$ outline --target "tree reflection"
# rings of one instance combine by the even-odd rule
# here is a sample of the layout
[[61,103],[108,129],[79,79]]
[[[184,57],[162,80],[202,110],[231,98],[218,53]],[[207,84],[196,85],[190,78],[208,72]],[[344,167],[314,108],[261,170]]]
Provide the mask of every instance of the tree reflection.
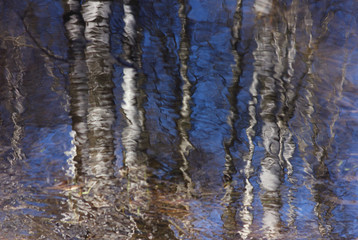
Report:
[[88,71],[86,63],[85,53],[86,41],[84,35],[85,24],[82,17],[80,1],[68,0],[70,1],[64,1],[65,12],[63,18],[67,36],[69,43],[69,61],[70,69],[69,74],[70,86],[69,90],[70,100],[70,113],[72,120],[72,128],[74,132],[74,145],[76,149],[75,151],[74,162],[69,163],[70,167],[73,163],[75,167],[70,174],[75,176],[75,178],[79,178],[83,172],[82,171],[82,163],[88,159],[88,127],[87,123],[88,105],[88,78],[87,73]]
[[169,227],[169,223],[157,212],[156,205],[157,198],[149,183],[149,176],[150,172],[148,168],[150,164],[150,160],[146,152],[149,145],[146,126],[146,113],[144,107],[146,96],[144,89],[146,78],[141,69],[142,63],[142,52],[141,47],[142,37],[141,26],[138,25],[138,16],[141,5],[136,1],[125,1],[123,5],[124,13],[123,19],[124,23],[124,29],[122,42],[123,46],[123,55],[124,59],[134,66],[138,66],[138,69],[129,66],[123,68],[123,82],[122,86],[124,94],[123,97],[122,109],[126,122],[126,126],[122,132],[122,142],[124,149],[124,160],[123,160],[126,177],[128,182],[127,187],[127,191],[129,199],[129,209],[136,223],[136,231],[132,238],[149,238],[175,239],[173,232]]
[[180,75],[182,82],[182,97],[180,113],[180,117],[177,122],[178,132],[180,137],[179,150],[182,162],[180,168],[187,186],[187,192],[192,195],[193,189],[193,183],[189,173],[189,163],[187,158],[191,150],[195,149],[194,148],[189,139],[188,132],[191,127],[191,110],[190,103],[191,105],[192,88],[192,84],[188,76],[188,64],[190,53],[190,36],[188,30],[188,19],[187,15],[189,11],[190,7],[185,0],[180,0],[179,2],[180,4],[178,14],[181,21],[181,28],[179,50],[178,54],[180,62]]
[[[6,89],[3,93],[7,95],[8,102],[5,104],[9,112],[13,130],[10,142],[11,142],[11,150],[7,158],[11,165],[15,165],[21,163],[25,156],[22,149],[21,144],[24,134],[23,113],[25,110],[24,102],[26,97],[25,92],[23,88],[23,82],[26,68],[23,62],[23,56],[21,49],[21,45],[17,45],[15,41],[11,41],[11,35],[9,35],[3,44],[6,46],[6,49],[13,49],[13,53],[5,50],[2,56],[6,56],[4,64],[2,64],[3,76],[6,81],[5,85]],[[2,133],[5,133],[7,129],[3,129]],[[5,120],[0,119],[1,122]]]
[[[315,203],[314,213],[318,219],[318,224],[317,228],[322,237],[330,236],[332,230],[331,219],[331,212],[335,207],[335,203],[326,200],[335,195],[329,187],[324,185],[330,181],[330,175],[325,161],[327,157],[327,151],[330,144],[328,140],[328,147],[321,139],[325,133],[325,126],[320,119],[321,117],[319,114],[321,106],[320,107],[319,98],[316,92],[319,92],[319,87],[317,84],[320,80],[313,70],[313,63],[318,47],[325,35],[327,30],[327,26],[330,20],[331,13],[327,12],[323,18],[322,27],[316,39],[313,37],[313,20],[311,11],[307,7],[305,10],[305,29],[308,36],[307,51],[305,62],[307,70],[304,88],[304,92],[298,100],[304,102],[307,107],[303,109],[301,104],[296,107],[301,112],[306,114],[302,116],[305,124],[304,130],[300,129],[297,134],[298,144],[302,158],[305,163],[304,167],[307,175],[307,179],[310,184],[309,189]],[[306,136],[302,134],[307,132],[307,125],[310,135]],[[330,125],[334,124],[332,121]]]
[[128,236],[131,223],[128,218],[116,211],[116,195],[119,191],[119,183],[114,176],[114,144],[113,127],[115,120],[115,114],[112,75],[113,69],[109,41],[110,35],[109,22],[111,2],[88,1],[81,6],[80,1],[69,0],[64,2],[66,11],[64,17],[70,48],[69,52],[70,60],[70,79],[71,113],[74,136],[74,144],[76,148],[76,154],[74,158],[76,175],[75,179],[77,186],[81,186],[81,191],[69,194],[69,205],[73,212],[64,219],[65,222],[77,222],[84,226],[92,226],[92,230],[86,233],[86,237],[95,237],[99,235],[105,238],[119,237],[121,233]]
[[114,147],[113,142],[113,132],[112,128],[115,118],[113,88],[112,75],[113,69],[109,44],[110,32],[109,28],[110,2],[88,1],[83,7],[83,17],[86,25],[85,32],[85,37],[88,42],[85,49],[86,59],[86,63],[88,68],[89,88],[89,92],[88,96],[89,100],[88,112],[89,146],[89,160],[84,169],[86,174],[95,176],[99,178],[111,178],[113,175]]
[[[123,82],[122,86],[124,94],[122,108],[126,120],[127,126],[123,129],[122,136],[122,141],[124,148],[124,167],[127,169],[128,189],[132,203],[132,212],[147,210],[149,206],[147,204],[149,196],[146,196],[148,187],[147,182],[147,176],[148,172],[147,168],[147,164],[148,159],[144,151],[141,151],[139,145],[141,141],[141,136],[145,128],[145,113],[141,105],[141,101],[138,101],[139,97],[139,92],[138,88],[139,80],[138,72],[135,68],[127,67],[123,67]],[[124,23],[123,46],[124,56],[127,61],[137,64],[137,65],[141,64],[140,47],[140,34],[137,34],[137,25],[136,18],[138,5],[133,1],[128,1],[123,5],[124,15],[123,19]]]
[[[232,70],[233,74],[233,79],[229,91],[228,100],[230,104],[230,109],[227,121],[230,128],[230,138],[224,143],[225,157],[225,168],[223,173],[225,184],[225,194],[222,200],[222,204],[227,205],[222,216],[225,230],[228,231],[228,236],[236,237],[234,233],[237,226],[236,215],[237,209],[234,204],[238,201],[237,196],[238,194],[235,190],[235,183],[231,182],[236,171],[233,157],[230,150],[238,139],[237,132],[235,125],[238,119],[239,110],[237,106],[238,102],[237,100],[239,92],[241,88],[240,84],[240,80],[242,73],[242,68],[243,54],[239,53],[239,48],[241,41],[242,13],[242,1],[238,0],[233,18],[233,22],[231,30],[231,45],[235,63]],[[246,164],[245,169],[249,167],[251,159],[244,159]],[[244,197],[244,205],[248,203],[246,199],[248,192],[245,190]],[[245,184],[250,184],[249,179],[249,173],[245,175],[246,179]],[[242,217],[243,222],[251,221],[247,218],[248,214]],[[246,190],[249,190],[250,186],[246,186]]]
[[[282,194],[280,188],[283,183],[284,171],[286,167],[288,179],[293,183],[292,177],[293,169],[290,161],[295,150],[295,146],[292,139],[292,134],[289,129],[288,122],[293,114],[294,94],[294,86],[292,83],[294,72],[293,65],[295,61],[296,54],[295,37],[297,6],[297,1],[293,1],[289,9],[285,10],[283,14],[278,12],[285,8],[282,5],[278,6],[274,6],[272,1],[255,1],[255,9],[259,17],[257,26],[263,26],[258,29],[256,40],[257,44],[257,48],[254,54],[255,60],[255,68],[254,77],[257,77],[260,87],[261,102],[260,105],[260,116],[263,122],[262,131],[262,138],[265,151],[265,157],[261,161],[261,171],[260,176],[262,193],[261,200],[264,211],[263,220],[263,228],[268,238],[275,238],[280,235],[281,221]],[[294,221],[294,215],[291,202],[288,202],[290,209],[289,216],[291,225]],[[288,198],[292,198],[292,193],[290,189]],[[288,19],[287,23],[281,19],[285,17]]]
[[[273,45],[275,34],[280,34],[274,25],[270,24],[269,18],[270,9],[266,9],[257,8],[256,11],[263,15],[259,20],[256,40],[257,44],[257,48],[254,54],[255,60],[255,71],[260,87],[261,102],[260,107],[260,115],[263,123],[262,130],[262,138],[265,151],[265,156],[261,161],[261,169],[260,178],[261,188],[263,192],[261,196],[261,202],[264,210],[262,222],[264,230],[267,238],[277,238],[279,230],[279,225],[281,220],[279,212],[282,204],[281,201],[279,188],[282,183],[282,176],[283,172],[281,163],[278,155],[280,150],[279,141],[279,128],[277,124],[275,112],[277,111],[278,104],[280,99],[277,99],[278,85],[281,80],[281,69],[276,69],[280,67],[279,58]],[[260,3],[265,1],[256,1]]]
[[[319,114],[321,107],[319,102],[321,101],[317,94],[319,88],[317,84],[319,80],[313,69],[313,63],[318,45],[325,34],[331,13],[327,13],[322,23],[322,29],[315,40],[312,33],[313,21],[309,8],[303,8],[301,12],[305,15],[304,24],[308,37],[306,59],[307,73],[302,79],[295,78],[294,67],[296,56],[296,31],[298,8],[298,1],[293,1],[289,9],[282,14],[277,12],[277,6],[266,2],[265,4],[260,3],[256,10],[260,12],[257,26],[263,26],[258,29],[257,42],[257,49],[255,55],[255,67],[254,78],[258,76],[260,87],[261,102],[260,107],[260,115],[263,122],[262,131],[263,144],[266,152],[265,157],[261,162],[261,172],[260,176],[262,193],[261,200],[264,209],[263,224],[267,237],[281,236],[279,230],[283,227],[280,211],[282,204],[282,192],[279,187],[283,184],[284,170],[286,169],[288,183],[293,184],[297,181],[293,176],[294,170],[290,160],[296,150],[289,122],[296,112],[305,113],[302,117],[305,124],[301,129],[297,131],[295,136],[298,140],[298,146],[305,164],[305,171],[309,176],[309,189],[316,205],[314,211],[318,219],[317,229],[322,237],[329,236],[332,230],[332,226],[330,217],[335,205],[327,200],[335,197],[333,191],[323,188],[323,183],[329,181],[330,176],[326,162],[327,152],[332,140],[327,141],[328,147],[321,138],[326,134]],[[297,215],[292,200],[295,195],[295,186],[288,191],[288,225],[292,228],[296,228],[295,223]],[[284,21],[279,19],[284,16],[287,20],[287,26],[283,25]],[[266,10],[260,9],[263,5],[268,6]],[[334,124],[334,115],[329,130]],[[283,6],[278,8],[282,10]],[[320,197],[322,194],[325,198]]]

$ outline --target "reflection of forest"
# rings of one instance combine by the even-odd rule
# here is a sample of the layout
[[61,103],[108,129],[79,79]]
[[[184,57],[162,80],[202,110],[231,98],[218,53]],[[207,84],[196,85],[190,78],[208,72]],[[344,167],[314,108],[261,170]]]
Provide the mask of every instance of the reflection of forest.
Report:
[[[297,220],[297,213],[293,202],[297,189],[293,184],[298,180],[294,176],[295,167],[290,163],[296,150],[292,128],[292,118],[297,110],[302,113],[311,112],[304,116],[305,128],[312,123],[311,144],[304,146],[309,140],[301,139],[307,132],[306,128],[299,130],[295,136],[299,141],[298,146],[302,154],[302,158],[305,162],[305,171],[311,175],[309,181],[313,184],[307,188],[314,198],[316,206],[314,211],[319,223],[317,229],[321,236],[331,236],[332,226],[331,212],[335,209],[335,204],[317,196],[324,193],[327,199],[337,198],[332,190],[323,190],[321,183],[317,184],[321,178],[330,179],[325,160],[327,152],[331,150],[331,145],[335,134],[332,130],[337,120],[337,114],[332,111],[332,121],[318,127],[318,121],[311,118],[322,108],[319,97],[314,101],[315,92],[319,89],[316,78],[312,73],[312,60],[318,44],[323,40],[319,39],[326,34],[325,28],[319,34],[317,41],[312,38],[311,28],[310,9],[298,9],[298,1],[293,1],[290,7],[286,8],[280,5],[276,6],[270,1],[259,0],[254,3],[257,14],[257,33],[256,38],[257,48],[254,52],[254,65],[253,80],[249,90],[251,97],[248,107],[248,112],[250,117],[249,126],[246,130],[249,146],[249,153],[243,157],[244,164],[243,172],[246,176],[244,194],[242,200],[239,221],[243,221],[243,228],[239,231],[242,238],[247,239],[252,233],[251,226],[253,218],[252,211],[254,198],[250,181],[252,174],[251,163],[255,146],[252,142],[257,122],[256,112],[258,107],[259,111],[263,145],[265,149],[265,155],[261,162],[260,180],[262,193],[261,200],[263,209],[262,228],[268,238],[275,238],[280,236],[283,223],[281,218],[287,218],[280,213],[284,203],[282,199],[287,199],[283,194],[287,194],[288,199],[287,226],[294,227]],[[297,20],[297,15],[306,13],[305,28],[309,36],[308,49],[307,73],[303,73],[308,77],[304,87],[301,79],[297,78],[295,66],[297,59],[296,29],[300,26]],[[228,203],[227,213],[223,215],[227,222],[227,232],[231,234],[237,220],[234,199],[235,194],[232,184],[227,184],[224,204]],[[224,145],[226,153],[226,162],[224,174],[225,179],[231,180],[231,174],[235,171],[233,159],[228,149],[233,146],[237,134],[233,132],[229,141]],[[231,127],[238,111],[235,104],[236,96],[229,95],[232,110],[229,115],[228,122]],[[331,135],[326,143],[317,143],[318,134],[327,127]],[[338,83],[338,92],[337,97],[341,98],[346,62],[342,71],[342,82]],[[313,146],[312,154],[317,161],[307,162],[308,155],[307,146]],[[280,190],[282,184],[292,185],[290,189],[284,192]],[[329,24],[330,13],[329,11],[324,19],[324,25]],[[329,103],[337,104],[337,98],[330,97]],[[241,1],[238,1],[237,8],[240,12]],[[309,102],[302,105],[302,97]],[[302,87],[306,93],[299,92]],[[308,110],[302,107],[309,105]],[[258,96],[261,98],[258,106]],[[236,78],[234,78],[233,87],[235,83]],[[310,86],[315,86],[311,90]]]
[[38,239],[42,236],[55,239],[152,239],[244,239],[329,238],[340,239],[344,232],[352,239],[358,238],[358,232],[348,224],[356,217],[356,161],[357,90],[355,77],[356,37],[355,4],[327,0],[314,2],[259,0],[158,1],[128,0],[120,1],[68,0],[56,1],[0,1],[0,195],[1,219],[0,235],[10,239],[25,238]]

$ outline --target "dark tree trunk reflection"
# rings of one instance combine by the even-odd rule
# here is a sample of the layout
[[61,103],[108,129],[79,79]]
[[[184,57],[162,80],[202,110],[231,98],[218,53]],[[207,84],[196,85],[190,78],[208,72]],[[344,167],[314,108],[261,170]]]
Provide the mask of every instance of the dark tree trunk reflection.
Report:
[[[237,98],[241,88],[240,83],[240,79],[242,75],[242,67],[243,55],[240,51],[242,20],[242,0],[237,0],[236,6],[231,29],[231,45],[235,63],[232,69],[233,75],[231,86],[229,88],[228,100],[230,104],[230,109],[227,121],[230,128],[230,138],[224,143],[225,157],[225,168],[223,172],[223,179],[225,183],[225,194],[222,200],[222,204],[227,206],[222,216],[224,223],[224,228],[228,231],[226,238],[230,239],[236,236],[235,230],[238,224],[236,219],[237,209],[236,205],[238,200],[238,193],[235,189],[234,183],[232,182],[233,176],[237,171],[236,170],[234,162],[234,158],[231,152],[236,142],[238,142],[238,134],[235,125],[238,120],[239,111],[237,106],[238,104]],[[249,179],[249,175],[245,175],[246,179],[245,183],[247,190],[250,188],[246,184],[250,184]],[[251,220],[247,218],[248,214],[245,214],[241,220],[245,223]],[[248,164],[248,162],[245,158],[245,163]],[[245,191],[245,196],[247,195],[247,191]],[[246,202],[243,204],[247,204],[247,200]]]

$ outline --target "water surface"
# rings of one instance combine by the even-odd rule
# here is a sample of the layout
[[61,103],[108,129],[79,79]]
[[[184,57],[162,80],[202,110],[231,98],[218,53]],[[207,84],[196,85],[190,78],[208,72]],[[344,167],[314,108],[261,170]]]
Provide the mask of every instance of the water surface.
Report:
[[358,239],[358,97],[357,2],[326,0],[321,1],[169,0],[57,1],[37,0],[21,1],[0,1],[0,222],[0,239]]

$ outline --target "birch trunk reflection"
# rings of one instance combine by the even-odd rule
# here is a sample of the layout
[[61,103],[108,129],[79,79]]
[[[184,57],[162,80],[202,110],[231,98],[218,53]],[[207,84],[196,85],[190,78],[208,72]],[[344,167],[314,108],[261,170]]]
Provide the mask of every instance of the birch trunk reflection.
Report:
[[112,64],[109,41],[110,40],[109,17],[111,12],[110,7],[111,1],[104,2],[94,1],[88,1],[83,6],[83,17],[86,25],[85,32],[85,37],[88,42],[85,49],[87,67],[89,72],[89,93],[88,120],[87,118],[89,133],[89,160],[84,169],[86,174],[95,176],[98,178],[109,178],[113,177],[114,171],[113,167],[114,155],[114,140],[112,128],[115,120],[115,113],[113,89],[114,85],[112,78],[113,67]]
[[[130,67],[123,67],[123,82],[122,86],[124,94],[123,97],[122,110],[125,116],[127,126],[123,129],[122,136],[122,143],[124,147],[124,166],[127,170],[128,189],[130,200],[130,211],[139,213],[149,209],[148,203],[150,196],[148,195],[147,172],[148,158],[143,150],[142,152],[140,148],[141,137],[145,129],[145,113],[142,105],[141,104],[138,87],[139,81],[139,74],[136,68]],[[126,1],[123,5],[124,13],[123,22],[124,20],[123,47],[124,57],[126,61],[139,66],[141,65],[140,46],[140,33],[137,33],[137,6],[134,1]]]
[[[293,138],[293,134],[290,129],[289,122],[294,114],[296,101],[297,97],[295,89],[295,72],[294,65],[296,61],[296,30],[299,2],[298,0],[294,0],[284,16],[287,20],[287,32],[285,32],[286,37],[285,41],[286,53],[283,57],[285,62],[285,68],[282,76],[283,82],[282,101],[282,105],[278,112],[278,125],[280,129],[280,151],[279,156],[286,169],[287,178],[290,184],[294,184],[296,180],[293,176],[293,168],[291,161],[296,148]],[[288,213],[288,225],[293,228],[296,228],[295,223],[296,216],[295,207],[293,203],[295,188],[291,187],[288,191],[288,196],[287,196],[289,208]]]
[[[265,159],[261,161],[262,171],[260,176],[262,189],[267,192],[261,198],[265,212],[263,219],[263,223],[269,237],[279,236],[278,228],[281,224],[281,215],[279,212],[282,205],[282,200],[280,186],[283,182],[284,172],[286,168],[288,182],[291,186],[287,192],[287,203],[289,207],[287,214],[288,220],[288,224],[291,228],[295,228],[296,212],[292,200],[293,200],[296,189],[293,185],[296,181],[293,175],[294,171],[291,159],[296,149],[293,139],[293,134],[290,129],[289,122],[294,115],[298,90],[296,89],[294,66],[296,59],[296,30],[298,11],[298,1],[294,1],[281,13],[277,12],[285,8],[281,5],[277,6],[269,4],[271,13],[270,18],[271,25],[264,27],[266,34],[262,34],[263,41],[257,44],[267,53],[261,56],[262,64],[266,63],[267,69],[260,67],[260,71],[265,70],[261,75],[265,76],[261,83],[261,110],[260,115],[263,121],[262,132],[262,136],[266,153]],[[266,15],[261,12],[263,19]],[[282,21],[283,17],[288,21]]]
[[240,216],[243,223],[243,228],[239,231],[240,235],[243,239],[247,239],[251,232],[251,227],[253,220],[252,206],[254,198],[253,190],[253,186],[250,180],[253,174],[254,170],[252,164],[253,157],[255,149],[254,140],[255,135],[256,137],[256,132],[255,128],[257,123],[257,118],[256,114],[258,101],[258,80],[257,75],[254,71],[252,82],[249,91],[251,99],[248,103],[249,125],[246,129],[246,134],[248,141],[249,150],[243,159],[245,163],[244,173],[245,175],[245,186],[243,198],[243,205],[240,211]]
[[[243,198],[243,205],[241,209],[239,214],[243,223],[243,228],[238,232],[243,239],[247,239],[251,233],[251,227],[253,220],[252,206],[254,198],[253,190],[253,186],[250,180],[254,171],[252,164],[253,155],[255,150],[254,139],[256,135],[257,116],[258,92],[258,84],[259,84],[257,72],[254,69],[252,82],[249,88],[250,99],[248,103],[249,126],[246,129],[246,136],[248,140],[248,144],[249,150],[243,159],[245,163],[244,173],[245,175],[245,186]],[[256,51],[253,55],[255,56]]]
[[233,162],[233,158],[230,149],[234,144],[237,139],[237,134],[235,128],[235,124],[238,118],[237,97],[239,93],[240,89],[240,79],[242,72],[242,55],[239,53],[237,48],[239,47],[241,38],[240,32],[242,23],[242,4],[241,0],[238,0],[234,16],[234,20],[231,32],[232,34],[231,44],[232,46],[232,53],[234,56],[235,64],[232,70],[233,74],[233,79],[231,85],[229,89],[229,93],[228,100],[230,104],[230,108],[229,115],[227,121],[230,128],[231,135],[229,140],[224,143],[225,155],[225,169],[223,173],[224,175],[224,181],[228,182],[232,180],[232,175],[236,173],[236,170]]
[[74,144],[77,150],[74,157],[77,185],[81,187],[81,191],[69,193],[69,206],[73,213],[65,214],[64,222],[78,223],[80,227],[85,228],[91,225],[91,230],[86,233],[86,237],[95,237],[98,233],[102,238],[111,239],[119,237],[127,237],[132,230],[132,223],[127,216],[116,211],[117,199],[116,193],[120,192],[118,180],[114,178],[114,146],[113,125],[115,121],[115,117],[112,75],[113,69],[109,41],[110,37],[109,20],[111,12],[110,7],[112,1],[88,1],[81,6],[80,1],[68,0],[64,2],[66,11],[64,17],[67,34],[70,44],[69,54],[70,58],[70,79],[71,113],[74,136]]
[[[355,15],[358,5],[352,1],[214,0],[210,1],[186,0],[64,0],[58,1],[30,0],[0,1],[0,210],[0,239],[233,239],[357,239],[358,231],[352,226],[357,214],[357,145],[358,103],[356,70],[357,23]],[[123,169],[114,163],[116,156]],[[111,53],[120,55],[116,62]],[[63,174],[70,164],[69,175]]]
[[178,131],[180,136],[179,151],[181,158],[182,162],[182,166],[180,168],[181,171],[185,180],[188,194],[191,194],[193,191],[193,183],[189,171],[189,163],[187,158],[191,150],[195,149],[194,148],[189,139],[188,131],[190,130],[191,126],[191,106],[190,108],[191,101],[192,91],[191,93],[192,84],[188,76],[188,64],[190,52],[190,36],[188,33],[188,19],[187,15],[190,7],[186,1],[187,0],[180,0],[179,2],[180,4],[178,14],[180,18],[181,22],[181,28],[179,50],[180,69],[179,69],[182,82],[182,99],[180,113],[180,117],[177,122]]
[[282,55],[281,51],[285,51],[285,48],[278,48],[277,44],[284,36],[280,33],[272,12],[272,1],[256,0],[256,6],[261,6],[264,2],[269,8],[256,7],[256,12],[262,16],[258,19],[257,27],[259,25],[256,38],[257,48],[254,55],[255,59],[255,73],[261,86],[260,89],[261,100],[260,107],[260,115],[263,123],[262,130],[262,138],[265,151],[265,157],[261,161],[260,185],[263,192],[261,196],[261,202],[263,206],[263,229],[267,238],[277,238],[279,235],[279,226],[281,221],[280,216],[281,201],[279,188],[282,183],[283,171],[283,167],[279,157],[280,147],[279,127],[277,123],[276,113],[281,102],[282,98],[280,86],[282,86],[282,76],[283,68]]
[[73,166],[69,170],[69,175],[74,177],[76,181],[83,174],[82,169],[83,162],[87,161],[88,157],[88,128],[87,124],[88,104],[88,80],[87,76],[88,72],[87,66],[85,60],[85,48],[86,41],[84,35],[85,24],[82,17],[80,1],[76,0],[68,0],[64,1],[65,8],[64,19],[64,23],[69,44],[69,64],[70,69],[69,73],[70,87],[69,91],[70,99],[70,115],[72,119],[72,126],[74,142],[73,145],[74,156],[68,160],[69,166]]
[[125,1],[123,5],[124,13],[123,19],[124,23],[124,30],[122,42],[123,46],[123,57],[131,65],[139,67],[123,67],[123,81],[122,86],[124,94],[123,97],[122,109],[126,122],[126,126],[122,132],[122,142],[124,149],[124,168],[126,172],[127,184],[127,191],[129,199],[129,209],[136,223],[136,231],[132,238],[176,239],[168,223],[159,213],[155,212],[156,206],[156,199],[149,183],[149,158],[146,152],[149,147],[147,130],[145,125],[146,119],[144,105],[146,101],[146,94],[144,88],[146,77],[142,72],[142,49],[141,51],[142,35],[141,28],[137,23],[140,6],[138,2],[134,1]]

